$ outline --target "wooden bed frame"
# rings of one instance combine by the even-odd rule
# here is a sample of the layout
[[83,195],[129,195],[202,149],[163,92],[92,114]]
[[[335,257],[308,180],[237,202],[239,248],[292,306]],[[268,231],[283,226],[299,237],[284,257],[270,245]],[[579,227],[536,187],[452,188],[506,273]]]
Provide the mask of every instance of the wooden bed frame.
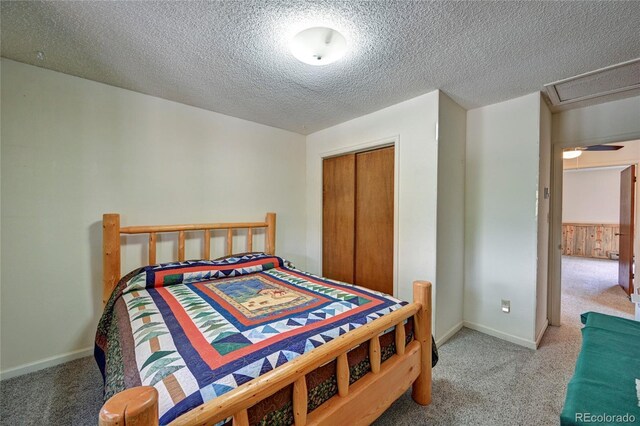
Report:
[[[413,302],[393,312],[345,334],[276,368],[269,372],[197,407],[174,420],[170,425],[179,426],[212,425],[232,416],[234,426],[248,426],[248,408],[293,383],[293,413],[296,426],[345,424],[352,425],[369,425],[412,385],[412,398],[420,405],[428,405],[431,401],[432,346],[431,331],[431,282],[415,281],[413,285]],[[120,227],[119,214],[104,214],[103,219],[103,251],[104,281],[103,302],[106,302],[120,278],[120,236],[130,234],[149,234],[149,264],[156,264],[156,241],[158,233],[178,232],[178,260],[185,260],[185,231],[204,231],[203,258],[210,259],[210,239],[212,230],[227,230],[226,255],[233,254],[232,238],[234,229],[247,229],[247,252],[252,250],[253,229],[266,228],[265,253],[275,255],[275,235],[276,213],[268,213],[264,222]],[[99,412],[99,426],[158,426],[158,394],[155,388],[148,386],[139,386],[122,391],[108,400]],[[306,374],[335,359],[337,360],[336,375],[339,393],[308,414]],[[368,340],[371,371],[350,386],[347,352]],[[396,353],[382,364],[379,336],[395,325]],[[405,345],[405,328],[400,325],[413,316],[415,340]]]

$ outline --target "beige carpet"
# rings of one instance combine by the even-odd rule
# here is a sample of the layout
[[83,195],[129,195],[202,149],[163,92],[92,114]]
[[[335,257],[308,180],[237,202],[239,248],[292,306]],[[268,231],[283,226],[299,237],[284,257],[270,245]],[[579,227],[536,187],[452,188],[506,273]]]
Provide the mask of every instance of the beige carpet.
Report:
[[[633,315],[633,307],[615,281],[617,262],[569,258],[565,258],[562,265],[565,272],[563,291],[563,326],[549,328],[537,352],[467,329],[462,330],[440,349],[440,362],[434,370],[433,401],[430,406],[422,407],[412,402],[409,394],[404,395],[377,421],[377,425],[538,425],[557,425],[567,383],[573,372],[576,357],[581,343],[579,314],[590,310],[628,317]],[[89,357],[0,383],[0,425],[95,425],[98,411],[102,402],[101,378],[94,361]]]
[[549,327],[537,351],[530,350],[465,328],[440,348],[440,362],[433,372],[433,403],[427,407],[420,407],[412,401],[408,392],[375,422],[380,425],[558,425],[567,384],[572,375],[581,342],[580,314],[589,310],[633,319],[633,306],[622,289],[615,283],[618,265],[616,261],[586,259],[566,256],[563,260],[562,313],[562,327]]

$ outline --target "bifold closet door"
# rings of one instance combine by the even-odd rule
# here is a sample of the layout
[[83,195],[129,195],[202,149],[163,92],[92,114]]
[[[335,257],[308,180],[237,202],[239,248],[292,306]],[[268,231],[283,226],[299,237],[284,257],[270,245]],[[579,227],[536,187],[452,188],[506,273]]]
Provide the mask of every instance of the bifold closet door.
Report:
[[356,165],[355,154],[349,154],[341,156],[323,159],[323,254],[322,258],[323,268],[322,276],[349,283],[354,283],[355,249],[355,185],[356,181],[355,172]]
[[393,294],[393,250],[394,204],[394,147],[389,147],[356,154],[355,215],[355,283],[362,286],[389,294]]

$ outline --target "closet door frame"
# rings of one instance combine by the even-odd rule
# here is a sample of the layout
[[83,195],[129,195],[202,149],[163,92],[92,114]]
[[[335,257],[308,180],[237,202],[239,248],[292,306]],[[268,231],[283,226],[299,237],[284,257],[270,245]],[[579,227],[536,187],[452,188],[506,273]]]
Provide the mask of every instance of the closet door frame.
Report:
[[[393,230],[394,234],[393,243],[393,296],[397,298],[398,290],[398,249],[399,245],[398,241],[399,231],[399,161],[400,147],[398,135],[390,137],[343,147],[329,151],[321,152],[317,159],[321,173],[320,185],[323,186],[324,176],[322,176],[323,164],[323,159],[348,154],[355,154],[381,148],[394,147],[394,219]],[[320,257],[319,264],[322,265],[323,247],[323,222],[321,217],[319,225],[320,233],[318,252]],[[322,187],[320,193],[320,205],[322,205]]]

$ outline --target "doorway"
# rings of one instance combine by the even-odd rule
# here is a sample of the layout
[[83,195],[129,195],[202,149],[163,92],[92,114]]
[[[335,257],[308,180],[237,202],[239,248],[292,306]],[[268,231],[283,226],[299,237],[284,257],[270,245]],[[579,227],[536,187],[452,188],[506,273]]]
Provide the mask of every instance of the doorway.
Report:
[[633,318],[634,306],[628,295],[634,291],[634,251],[638,253],[634,227],[638,214],[636,203],[635,166],[640,160],[640,145],[640,140],[595,146],[591,149],[580,147],[581,154],[576,158],[563,160],[563,151],[573,151],[573,149],[554,145],[554,152],[551,227],[549,291],[549,319],[552,326],[579,319],[579,314],[588,310],[598,311],[620,316]]
[[607,152],[590,155],[582,163],[579,158],[564,161],[562,212],[562,272],[561,279],[563,324],[579,325],[580,313],[587,311],[596,311],[621,316],[631,316],[633,310],[628,301],[628,289],[633,285],[631,273],[633,260],[633,219],[635,184],[633,180],[635,166],[616,166],[590,167],[597,160],[601,163],[608,161]]

